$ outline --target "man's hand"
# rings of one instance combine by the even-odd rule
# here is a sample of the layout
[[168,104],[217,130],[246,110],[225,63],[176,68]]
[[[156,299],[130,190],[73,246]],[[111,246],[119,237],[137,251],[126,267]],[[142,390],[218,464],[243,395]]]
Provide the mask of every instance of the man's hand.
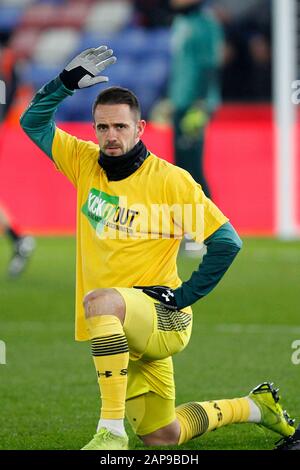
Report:
[[178,310],[173,289],[170,288],[166,286],[134,286],[134,288],[141,289],[146,294],[151,297],[155,299],[166,307],[171,310]]
[[107,46],[101,46],[97,48],[90,48],[85,50],[75,57],[65,68],[60,74],[60,78],[62,82],[68,89],[72,90],[82,88],[89,87],[95,84],[108,81],[108,77],[104,76],[96,76],[100,73],[108,66],[116,62],[116,57],[112,56],[113,52],[111,49],[107,49]]

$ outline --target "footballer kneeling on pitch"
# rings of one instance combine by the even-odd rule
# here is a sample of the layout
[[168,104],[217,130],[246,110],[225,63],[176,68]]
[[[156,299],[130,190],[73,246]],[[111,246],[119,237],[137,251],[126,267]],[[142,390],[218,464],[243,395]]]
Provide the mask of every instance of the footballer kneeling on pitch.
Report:
[[[112,50],[102,46],[84,51],[72,60],[57,78],[45,85],[36,95],[21,119],[21,125],[30,138],[52,159],[57,169],[65,175],[77,189],[76,340],[91,340],[92,354],[98,377],[102,402],[101,413],[96,434],[83,450],[99,450],[128,449],[128,440],[124,427],[125,413],[134,431],[146,445],[171,445],[182,444],[211,430],[233,423],[254,422],[266,427],[285,437],[292,436],[295,431],[292,420],[280,407],[277,389],[267,382],[256,387],[247,396],[239,398],[186,403],[176,407],[172,355],[183,350],[188,344],[192,328],[192,304],[206,295],[217,285],[241,248],[241,240],[227,218],[203,192],[201,188],[187,172],[157,157],[146,147],[141,139],[146,125],[136,96],[129,90],[119,87],[106,88],[96,97],[93,109],[93,122],[98,144],[81,140],[56,127],[53,116],[60,102],[74,94],[74,90],[107,81],[107,77],[97,75],[115,61]],[[182,283],[177,273],[176,260],[180,242],[186,232],[198,243],[206,242],[207,252],[200,265],[187,282]]]

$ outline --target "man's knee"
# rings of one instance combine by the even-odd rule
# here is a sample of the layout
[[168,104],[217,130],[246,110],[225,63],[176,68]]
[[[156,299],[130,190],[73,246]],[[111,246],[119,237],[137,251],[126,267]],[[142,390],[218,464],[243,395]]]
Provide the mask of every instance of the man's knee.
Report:
[[118,291],[112,288],[104,288],[102,289],[96,289],[91,291],[85,295],[83,302],[85,313],[86,318],[88,318],[99,315],[113,315],[118,317],[123,324],[125,316],[125,303],[123,298]]
[[151,433],[143,436],[139,436],[143,442],[145,446],[152,446],[177,445],[179,441],[180,433],[180,425],[177,419],[170,424]]

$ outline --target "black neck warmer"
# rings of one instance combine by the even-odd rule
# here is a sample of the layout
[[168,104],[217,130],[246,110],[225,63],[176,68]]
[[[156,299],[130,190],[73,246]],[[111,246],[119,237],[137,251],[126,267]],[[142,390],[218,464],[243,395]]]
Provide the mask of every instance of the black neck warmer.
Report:
[[107,177],[109,181],[118,181],[123,179],[129,176],[135,172],[143,163],[149,154],[146,147],[142,141],[139,141],[130,151],[120,156],[110,156],[106,154],[100,150],[100,155],[98,161],[99,165],[103,168],[106,173]]

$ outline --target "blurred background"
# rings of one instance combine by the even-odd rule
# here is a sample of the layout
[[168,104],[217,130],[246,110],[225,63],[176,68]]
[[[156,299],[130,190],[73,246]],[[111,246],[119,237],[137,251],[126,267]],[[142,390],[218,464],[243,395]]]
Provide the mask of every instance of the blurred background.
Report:
[[[188,85],[188,63],[176,59],[176,30],[174,26],[178,14],[171,0],[100,0],[0,0],[0,74],[6,85],[6,106],[1,105],[2,121],[0,160],[0,198],[26,231],[41,233],[69,233],[74,231],[74,194],[68,183],[59,178],[42,159],[36,159],[37,150],[18,127],[19,117],[36,90],[59,73],[67,62],[83,49],[104,43],[113,48],[118,58],[117,64],[108,71],[111,85],[121,85],[132,89],[140,98],[144,116],[149,122],[145,140],[154,153],[170,161],[175,161],[172,112],[172,83],[177,76],[182,76],[180,86]],[[202,9],[218,23],[221,44],[218,62],[214,65],[217,76],[216,98],[205,133],[202,165],[210,195],[243,234],[274,234],[279,232],[276,204],[276,152],[274,136],[274,104],[272,92],[273,38],[275,0],[202,0]],[[91,105],[98,90],[91,88],[76,93],[76,97],[65,101],[59,108],[56,119],[62,127],[82,138],[94,139],[91,127]],[[293,229],[288,228],[288,235],[297,235],[300,216],[298,189],[293,192]],[[16,154],[23,157],[18,159],[18,175],[15,171]],[[294,3],[295,8],[299,7],[299,0],[288,0]],[[64,205],[57,209],[63,193]],[[16,198],[16,186],[23,194]],[[52,190],[54,183],[57,189],[55,195]],[[295,55],[299,51],[295,42]],[[199,3],[194,0],[182,3]]]

